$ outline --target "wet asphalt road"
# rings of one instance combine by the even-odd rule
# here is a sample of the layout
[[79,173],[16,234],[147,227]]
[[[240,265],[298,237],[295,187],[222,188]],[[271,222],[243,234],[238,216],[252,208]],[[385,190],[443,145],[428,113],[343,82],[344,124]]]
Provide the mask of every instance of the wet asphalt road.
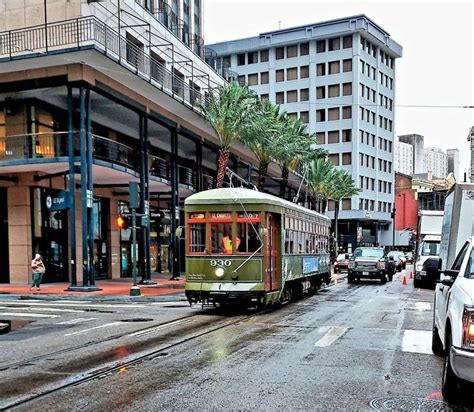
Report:
[[[294,409],[401,410],[430,410],[450,409],[442,400],[440,392],[442,361],[430,352],[433,290],[414,290],[412,283],[403,286],[399,275],[385,285],[372,281],[351,285],[340,283],[302,300],[262,313],[223,313],[215,309],[172,307],[109,308],[117,311],[102,321],[102,325],[116,322],[118,318],[138,313],[154,320],[146,324],[126,323],[84,331],[85,325],[71,327],[66,338],[63,330],[44,333],[36,337],[28,331],[29,324],[19,331],[0,337],[1,348],[9,347],[14,355],[0,358],[0,409],[17,400],[89,376],[90,380],[52,393],[20,406],[17,410],[94,410],[235,409],[260,410]],[[25,358],[87,342],[97,343],[68,352],[50,355],[22,365],[1,370],[3,366],[19,361],[23,349],[32,344],[34,348]],[[118,364],[118,369],[94,376],[88,372]],[[138,362],[120,366],[125,362],[150,353]],[[11,339],[21,333],[29,337],[13,343]],[[35,340],[51,343],[34,345]]]

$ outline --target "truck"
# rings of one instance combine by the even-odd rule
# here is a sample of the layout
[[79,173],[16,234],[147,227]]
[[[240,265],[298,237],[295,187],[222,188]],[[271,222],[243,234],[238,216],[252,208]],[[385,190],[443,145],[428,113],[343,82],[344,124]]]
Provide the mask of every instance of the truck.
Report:
[[445,270],[450,267],[465,241],[470,236],[474,235],[474,184],[470,183],[456,183],[447,194],[445,202],[440,248],[439,255],[441,259],[441,269]]
[[434,287],[436,281],[439,277],[439,254],[443,221],[444,211],[439,211],[423,210],[419,212],[418,233],[418,243],[416,251],[414,281],[414,287],[429,286]]

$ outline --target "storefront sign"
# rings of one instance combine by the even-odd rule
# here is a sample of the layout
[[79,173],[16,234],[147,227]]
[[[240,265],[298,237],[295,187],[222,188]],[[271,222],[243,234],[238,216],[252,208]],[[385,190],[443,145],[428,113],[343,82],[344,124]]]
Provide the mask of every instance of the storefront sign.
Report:
[[320,267],[320,258],[318,257],[314,257],[309,258],[303,258],[303,274],[305,274],[318,271]]
[[60,191],[55,193],[51,193],[47,195],[45,200],[47,211],[52,211],[65,210],[69,208],[69,191]]

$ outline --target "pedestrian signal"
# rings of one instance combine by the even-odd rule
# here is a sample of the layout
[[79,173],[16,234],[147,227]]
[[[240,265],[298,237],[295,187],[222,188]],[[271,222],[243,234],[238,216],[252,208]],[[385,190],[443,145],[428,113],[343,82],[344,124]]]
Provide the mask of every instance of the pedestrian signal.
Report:
[[116,218],[116,225],[118,229],[122,230],[127,229],[129,225],[128,218],[124,216],[120,215]]

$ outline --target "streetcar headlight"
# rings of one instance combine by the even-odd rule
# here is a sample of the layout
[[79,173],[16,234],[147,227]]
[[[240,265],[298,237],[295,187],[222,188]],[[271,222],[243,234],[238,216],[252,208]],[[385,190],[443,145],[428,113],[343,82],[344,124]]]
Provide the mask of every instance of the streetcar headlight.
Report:
[[222,278],[224,275],[224,269],[222,267],[218,267],[217,269],[216,267],[215,274],[218,278]]

